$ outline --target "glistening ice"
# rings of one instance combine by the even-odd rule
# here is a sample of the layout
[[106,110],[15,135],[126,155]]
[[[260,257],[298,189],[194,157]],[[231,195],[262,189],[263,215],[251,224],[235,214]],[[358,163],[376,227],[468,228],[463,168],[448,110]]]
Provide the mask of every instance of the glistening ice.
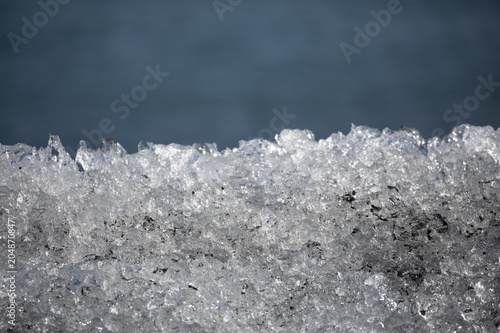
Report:
[[[0,147],[0,208],[3,280],[0,301],[3,314],[13,298],[8,295],[7,270],[15,271],[16,326],[12,327],[3,316],[0,331],[33,332],[498,332],[500,321],[500,129],[460,125],[444,138],[423,139],[417,131],[407,128],[395,131],[353,126],[348,136],[338,133],[317,142],[308,130],[283,130],[273,142],[260,139],[241,141],[238,148],[219,151],[214,144],[183,146],[175,144],[140,144],[138,153],[128,154],[119,143],[107,139],[99,149],[88,148],[82,143],[74,161],[56,136],[51,136],[47,147],[38,149],[24,144]],[[7,269],[7,239],[15,234],[16,265]],[[16,227],[9,235],[8,225]]]

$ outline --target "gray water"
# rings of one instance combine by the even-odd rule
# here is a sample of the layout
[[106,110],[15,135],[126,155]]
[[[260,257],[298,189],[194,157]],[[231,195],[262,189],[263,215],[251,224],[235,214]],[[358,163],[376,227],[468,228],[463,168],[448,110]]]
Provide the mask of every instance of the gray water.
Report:
[[[479,75],[500,82],[500,3],[496,1],[416,1],[402,0],[386,26],[373,31],[368,45],[351,55],[349,64],[339,45],[344,42],[354,46],[355,27],[365,30],[365,24],[375,20],[369,11],[387,10],[390,1],[301,1],[283,0],[269,1],[245,0],[223,13],[222,21],[211,1],[141,1],[72,1],[59,7],[57,13],[43,22],[40,4],[34,1],[1,2],[0,7],[0,66],[2,83],[0,91],[0,144],[13,144],[20,142],[45,147],[50,133],[58,135],[69,150],[75,150],[83,138],[93,147],[101,133],[118,141],[130,152],[136,152],[138,141],[187,144],[214,142],[221,148],[238,146],[238,140],[261,136],[267,139],[282,127],[311,129],[319,140],[337,131],[348,132],[352,124],[397,129],[402,125],[419,129],[425,138],[449,132],[458,123],[500,126],[500,88],[480,88],[482,99],[468,99],[473,111],[455,112],[453,106],[475,95]],[[142,84],[148,68],[155,69],[158,64],[160,71],[170,73],[130,111],[113,112],[112,103]],[[11,32],[22,38],[23,17],[33,24],[34,14],[40,26],[36,35],[14,45]],[[285,108],[290,117],[282,119],[275,115]],[[119,100],[115,107],[126,105]]]

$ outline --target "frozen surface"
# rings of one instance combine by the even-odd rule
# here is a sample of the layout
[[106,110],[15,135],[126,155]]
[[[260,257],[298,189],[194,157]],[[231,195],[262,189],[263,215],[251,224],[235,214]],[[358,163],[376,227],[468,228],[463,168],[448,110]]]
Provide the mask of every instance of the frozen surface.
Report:
[[[48,147],[37,149],[26,145],[0,146],[0,207],[3,287],[0,293],[1,309],[8,307],[6,263],[7,223],[16,222],[16,272],[17,332],[485,332],[498,332],[500,321],[500,130],[462,125],[442,140],[435,138],[427,142],[414,130],[382,131],[354,126],[348,135],[336,134],[316,142],[311,131],[283,130],[272,143],[264,140],[241,141],[239,148],[218,151],[215,145],[140,144],[138,153],[127,154],[119,144],[108,139],[100,149],[79,148],[75,163],[65,151],[57,136],[51,136]],[[2,309],[0,332],[10,327]]]

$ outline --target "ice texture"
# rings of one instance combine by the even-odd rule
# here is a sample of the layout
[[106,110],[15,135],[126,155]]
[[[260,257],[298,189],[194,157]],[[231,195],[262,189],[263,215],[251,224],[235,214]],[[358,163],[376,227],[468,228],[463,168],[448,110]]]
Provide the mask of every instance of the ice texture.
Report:
[[2,309],[0,331],[25,332],[498,332],[500,321],[500,129],[461,125],[446,137],[424,140],[417,130],[406,128],[396,131],[353,126],[348,136],[338,133],[317,141],[308,130],[283,130],[273,143],[262,139],[241,141],[238,148],[219,151],[215,145],[140,144],[138,153],[128,154],[119,143],[106,139],[99,149],[88,149],[82,141],[74,161],[56,136],[51,136],[47,147],[38,149],[22,144],[0,147],[0,205],[3,287],[0,291],[0,308],[8,306],[6,262],[7,222],[16,222],[17,275],[17,325],[11,328]]

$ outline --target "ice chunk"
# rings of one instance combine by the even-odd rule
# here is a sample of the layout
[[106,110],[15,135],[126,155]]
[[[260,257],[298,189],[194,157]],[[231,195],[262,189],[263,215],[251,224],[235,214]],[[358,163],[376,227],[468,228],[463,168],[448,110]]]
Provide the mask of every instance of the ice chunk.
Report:
[[[262,139],[241,142],[238,148],[218,150],[216,144],[170,145],[140,143],[138,153],[128,154],[119,143],[106,139],[101,148],[90,149],[82,142],[74,161],[56,136],[50,136],[48,147],[38,149],[22,144],[0,147],[0,214],[4,269],[0,302],[3,310],[15,299],[15,327],[10,325],[5,311],[0,323],[0,331],[97,332],[453,332],[496,332],[500,324],[500,129],[461,125],[443,139],[424,140],[415,129],[406,128],[396,131],[353,126],[349,134],[338,133],[317,141],[311,131],[283,130],[273,143]],[[15,297],[8,293],[13,275],[15,279]],[[8,254],[15,255],[15,266],[7,267]],[[15,243],[15,251],[6,252],[9,239]]]

